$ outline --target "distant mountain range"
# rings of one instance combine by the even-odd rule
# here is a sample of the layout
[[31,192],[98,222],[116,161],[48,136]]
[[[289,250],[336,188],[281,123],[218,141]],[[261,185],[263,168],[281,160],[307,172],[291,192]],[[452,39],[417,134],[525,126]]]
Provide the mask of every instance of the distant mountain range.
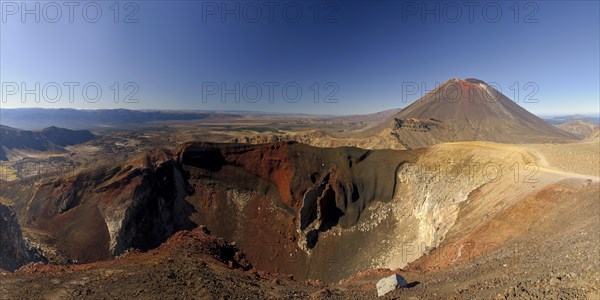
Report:
[[557,116],[547,117],[543,117],[543,119],[551,124],[556,125],[564,124],[569,122],[572,121],[583,121],[591,123],[598,125],[600,125],[600,116],[594,116],[588,115],[576,114],[574,115]]
[[17,128],[32,130],[55,126],[73,129],[92,129],[102,127],[106,127],[119,126],[131,124],[140,124],[149,122],[160,121],[191,120],[204,119],[220,115],[221,113],[212,112],[190,111],[156,111],[117,109],[95,110],[61,109],[20,108],[18,109],[0,109],[0,124]]
[[[401,148],[414,148],[425,147],[442,142],[481,140],[504,143],[534,143],[557,142],[584,139],[593,134],[594,130],[580,124],[560,126],[551,126],[565,124],[577,120],[598,125],[600,121],[597,117],[586,115],[553,116],[542,119],[532,114],[481,80],[471,78],[462,80],[455,78],[447,81],[429,93],[405,108],[385,111],[378,114],[359,116],[329,116],[330,120],[350,121],[354,119],[362,119],[366,116],[386,121],[364,131],[362,135],[375,138],[382,147]],[[52,131],[58,131],[60,127],[72,129],[84,129],[117,128],[125,126],[133,126],[162,121],[211,120],[249,116],[260,116],[258,112],[129,110],[125,109],[91,110],[23,108],[21,109],[0,109],[0,125],[15,127],[10,130],[3,128],[3,140],[0,144],[6,149],[0,149],[0,159],[7,159],[6,150],[17,149],[26,149],[44,151],[59,151],[67,143],[73,144],[72,136],[80,134],[89,137],[90,133],[70,132],[62,131],[51,136]],[[13,145],[8,133],[21,127],[20,142]],[[26,132],[49,127],[54,129],[45,129],[40,132]],[[292,114],[291,117],[300,117],[308,115]],[[34,141],[33,137],[40,137],[39,141]]]
[[20,151],[26,151],[49,152],[61,153],[66,151],[63,147],[83,143],[95,139],[95,136],[90,132],[86,130],[72,130],[60,128],[52,126],[39,131],[31,131],[18,129],[6,126],[0,125],[0,160],[9,160],[11,154]]

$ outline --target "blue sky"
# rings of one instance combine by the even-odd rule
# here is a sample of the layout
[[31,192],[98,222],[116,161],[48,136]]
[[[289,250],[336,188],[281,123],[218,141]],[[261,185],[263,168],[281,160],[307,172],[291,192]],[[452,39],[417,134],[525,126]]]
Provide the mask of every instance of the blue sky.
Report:
[[[475,77],[495,84],[507,96],[536,114],[598,113],[600,109],[600,9],[598,1],[479,2],[467,1],[448,2],[345,1],[329,2],[293,1],[271,6],[261,1],[173,1],[111,2],[76,2],[72,16],[65,2],[22,2],[2,1],[2,19],[0,23],[0,78],[3,84],[1,107],[54,107],[89,108],[241,110],[335,114],[367,113],[406,106],[419,97],[423,89],[413,95],[407,95],[402,86],[416,83],[427,92],[446,79]],[[24,9],[37,10],[38,24],[34,13],[23,14]],[[102,90],[102,96],[96,99],[97,89]],[[88,96],[82,97],[84,85]],[[34,90],[26,95],[24,89]],[[68,95],[72,88],[72,100]]]

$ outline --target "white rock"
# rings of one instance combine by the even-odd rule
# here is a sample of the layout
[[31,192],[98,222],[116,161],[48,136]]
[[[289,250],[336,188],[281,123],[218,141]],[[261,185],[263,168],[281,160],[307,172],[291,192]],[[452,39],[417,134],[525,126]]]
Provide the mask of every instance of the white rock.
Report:
[[382,279],[378,281],[376,285],[377,289],[378,297],[382,296],[394,290],[397,286],[400,287],[406,287],[408,284],[405,279],[401,276],[397,274],[395,274],[388,277]]

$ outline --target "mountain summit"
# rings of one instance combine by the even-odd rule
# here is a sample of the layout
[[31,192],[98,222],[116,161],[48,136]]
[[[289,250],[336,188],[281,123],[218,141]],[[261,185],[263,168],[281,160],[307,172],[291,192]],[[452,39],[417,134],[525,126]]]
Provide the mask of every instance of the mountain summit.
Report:
[[441,142],[480,140],[507,143],[526,143],[559,142],[576,139],[575,136],[551,125],[526,110],[494,88],[481,80],[472,78],[464,79],[453,78],[445,82],[427,94],[393,116],[386,122],[382,130],[387,131],[395,137],[408,148],[422,147]]

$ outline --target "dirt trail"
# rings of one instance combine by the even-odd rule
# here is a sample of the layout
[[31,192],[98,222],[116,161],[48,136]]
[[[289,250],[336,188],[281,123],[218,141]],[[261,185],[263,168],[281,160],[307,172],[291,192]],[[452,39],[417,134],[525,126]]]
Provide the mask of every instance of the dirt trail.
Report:
[[[536,161],[540,167],[540,171],[556,174],[563,176],[567,178],[581,178],[590,179],[594,181],[600,181],[600,177],[598,176],[588,175],[570,171],[562,170],[550,164],[545,154],[534,147],[530,146],[522,150],[526,151],[536,157]],[[577,144],[574,144],[573,147],[577,147]]]
[[[497,149],[509,153],[521,153],[525,157],[532,158],[534,163],[539,167],[539,171],[563,176],[566,178],[580,178],[591,179],[595,181],[600,181],[600,170],[596,171],[597,174],[590,174],[589,168],[583,166],[595,165],[593,160],[600,155],[600,144],[596,143],[597,148],[588,148],[589,144],[595,143],[576,143],[552,145],[553,144],[500,144],[488,142],[476,141],[478,142],[461,142],[441,144],[439,145],[469,145],[477,147]],[[559,156],[566,161],[565,165],[571,166],[571,168],[561,168],[547,158],[551,155],[554,156]],[[569,153],[572,151],[585,152],[586,156],[575,156]]]
[[542,166],[553,169],[575,174],[590,175],[596,177],[600,177],[600,141],[593,142],[558,144],[519,144],[518,146],[531,153],[539,159],[538,163]]

